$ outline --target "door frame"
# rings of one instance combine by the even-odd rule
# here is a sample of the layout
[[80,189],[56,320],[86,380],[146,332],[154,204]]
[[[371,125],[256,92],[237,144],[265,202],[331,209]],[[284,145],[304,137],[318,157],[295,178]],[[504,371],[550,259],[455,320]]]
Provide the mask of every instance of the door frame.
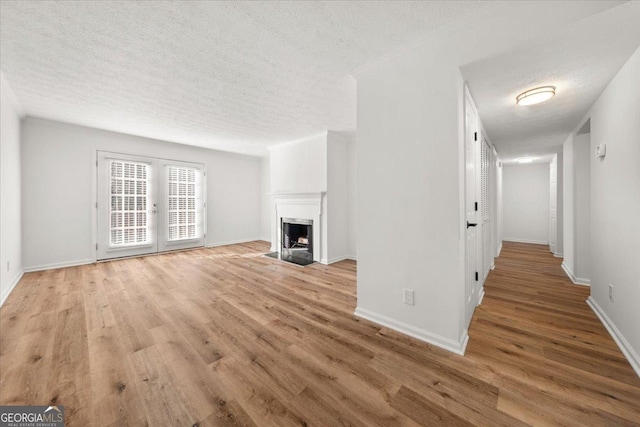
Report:
[[[463,142],[462,149],[463,167],[464,167],[462,176],[463,180],[462,228],[463,232],[462,239],[464,243],[464,267],[463,308],[464,327],[466,331],[471,321],[475,307],[480,303],[479,286],[480,281],[473,281],[469,284],[471,272],[468,269],[469,262],[472,261],[476,272],[481,272],[478,268],[478,252],[479,240],[478,235],[480,231],[481,227],[476,226],[474,232],[475,236],[472,242],[468,242],[466,222],[470,219],[468,213],[471,208],[468,204],[468,182],[467,161],[469,160],[467,154],[467,145],[469,133],[467,121],[467,110],[470,106],[475,116],[475,130],[471,130],[470,132],[475,132],[476,138],[471,142],[475,143],[472,158],[474,165],[474,182],[473,189],[476,194],[474,203],[478,203],[478,209],[480,201],[478,199],[479,173],[479,157],[478,142],[482,142],[481,126],[476,107],[467,85],[465,83],[463,98]],[[475,210],[474,221],[468,221],[479,225],[479,210]],[[466,290],[470,288],[470,295]]]
[[[107,188],[99,188],[110,180],[108,165],[110,159],[149,164],[147,195],[147,230],[156,229],[158,225],[156,204],[157,206],[158,185],[156,173],[158,162],[156,158],[145,156],[140,156],[101,151],[97,151],[97,168],[96,211],[96,238],[95,259],[106,260],[118,258],[153,254],[158,252],[158,239],[157,232],[154,236],[148,235],[151,239],[149,243],[132,246],[125,246],[117,248],[110,248],[108,242],[110,237],[100,235],[101,228],[100,223],[102,219],[104,228],[109,222],[108,194],[103,202],[104,206],[100,203],[101,195]],[[100,161],[105,163],[105,169],[101,169]],[[105,253],[105,257],[99,258],[100,253]],[[101,176],[100,170],[107,175]]]
[[[101,146],[101,144],[92,144],[90,155],[91,173],[93,184],[91,188],[92,193],[91,198],[90,212],[91,220],[91,242],[88,250],[91,255],[90,262],[94,263],[98,262],[96,245],[98,244],[98,218],[97,214],[98,192],[99,185],[98,178],[98,156],[100,152],[106,152],[113,154],[127,156],[150,157],[146,152],[138,149],[127,150],[127,152],[123,152],[119,149],[106,146]],[[202,165],[203,179],[202,187],[203,195],[203,216],[202,221],[204,245],[202,246],[207,247],[206,242],[206,237],[208,233],[208,179],[207,162],[200,163],[189,158],[178,158],[154,157],[159,161],[183,162]]]

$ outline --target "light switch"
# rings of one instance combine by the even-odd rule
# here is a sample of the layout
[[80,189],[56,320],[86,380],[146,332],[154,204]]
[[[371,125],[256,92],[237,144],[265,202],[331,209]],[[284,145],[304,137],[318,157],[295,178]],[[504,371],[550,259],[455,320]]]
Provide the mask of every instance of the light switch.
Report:
[[597,158],[604,158],[606,154],[606,144],[601,144],[597,146],[596,147],[596,152],[595,154]]

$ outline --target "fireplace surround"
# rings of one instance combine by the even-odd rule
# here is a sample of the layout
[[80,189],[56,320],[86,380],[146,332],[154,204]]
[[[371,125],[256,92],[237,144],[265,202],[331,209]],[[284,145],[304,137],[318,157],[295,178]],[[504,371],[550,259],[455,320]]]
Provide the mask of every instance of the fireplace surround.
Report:
[[326,226],[323,209],[325,192],[317,192],[315,193],[283,193],[271,194],[275,215],[272,219],[272,236],[271,240],[272,244],[271,251],[276,252],[281,255],[283,252],[283,237],[284,223],[294,220],[295,225],[309,225],[310,229],[307,243],[310,255],[308,255],[312,262],[322,262],[324,257],[323,253],[325,246],[323,233]]

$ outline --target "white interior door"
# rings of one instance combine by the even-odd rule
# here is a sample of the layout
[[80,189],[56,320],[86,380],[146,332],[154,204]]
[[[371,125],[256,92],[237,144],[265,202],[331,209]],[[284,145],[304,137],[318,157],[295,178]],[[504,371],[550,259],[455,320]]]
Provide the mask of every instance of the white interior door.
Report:
[[157,169],[156,160],[152,158],[102,152],[98,152],[97,231],[97,260],[145,254],[157,252],[156,225],[156,182],[154,178]]
[[204,165],[200,164],[105,152],[98,152],[97,233],[96,259],[101,260],[204,246],[205,232],[205,214]]
[[474,105],[467,91],[465,91],[465,186],[466,235],[465,302],[465,307],[466,323],[470,322],[472,316],[478,301],[477,283],[476,279],[477,271],[477,200],[477,155],[476,151],[478,135],[477,126],[477,113]]

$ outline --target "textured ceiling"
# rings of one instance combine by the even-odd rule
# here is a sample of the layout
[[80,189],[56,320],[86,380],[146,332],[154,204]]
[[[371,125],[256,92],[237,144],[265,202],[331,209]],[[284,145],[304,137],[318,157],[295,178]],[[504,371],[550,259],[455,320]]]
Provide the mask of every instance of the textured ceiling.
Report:
[[[485,59],[463,66],[461,70],[477,105],[484,126],[505,163],[516,157],[535,156],[548,159],[545,154],[561,151],[562,144],[614,76],[640,45],[640,2],[628,2],[563,28],[559,31],[547,34],[499,56]],[[543,85],[557,86],[557,94],[549,101],[531,106],[516,106],[515,97],[524,90]]]
[[356,82],[348,73],[380,56],[424,38],[441,27],[471,15],[486,4],[471,2],[210,2],[87,2],[7,1],[0,2],[1,67],[28,115],[183,143],[251,154],[261,154],[271,144],[295,139],[327,130],[351,131],[355,129]]

